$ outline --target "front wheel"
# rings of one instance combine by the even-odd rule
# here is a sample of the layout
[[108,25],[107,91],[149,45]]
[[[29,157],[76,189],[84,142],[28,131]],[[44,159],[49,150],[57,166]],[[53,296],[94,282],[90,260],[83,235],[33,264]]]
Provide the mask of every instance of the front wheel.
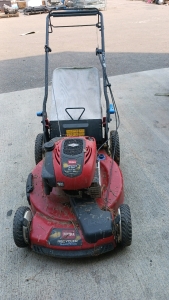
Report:
[[27,207],[23,206],[18,208],[15,214],[13,222],[13,235],[14,241],[17,247],[23,248],[28,246],[29,242],[29,237],[30,225],[32,218],[32,214],[29,207]]

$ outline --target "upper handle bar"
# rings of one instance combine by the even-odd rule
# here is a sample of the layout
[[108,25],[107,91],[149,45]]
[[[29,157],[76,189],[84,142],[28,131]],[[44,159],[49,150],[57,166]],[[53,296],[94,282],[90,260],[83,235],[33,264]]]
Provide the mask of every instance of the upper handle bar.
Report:
[[95,8],[88,9],[84,9],[76,8],[72,9],[63,7],[61,7],[57,9],[52,9],[49,13],[50,16],[55,17],[60,17],[77,16],[92,16],[100,14],[99,10]]

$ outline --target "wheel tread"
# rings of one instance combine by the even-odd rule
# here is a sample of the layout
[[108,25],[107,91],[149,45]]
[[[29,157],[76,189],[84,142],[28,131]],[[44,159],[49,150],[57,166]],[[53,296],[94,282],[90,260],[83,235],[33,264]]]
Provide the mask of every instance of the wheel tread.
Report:
[[[119,136],[117,131],[113,130],[110,133],[110,146],[111,156],[113,159],[113,153],[114,155],[114,160],[119,166],[120,164],[120,149]],[[115,144],[116,145],[115,152],[114,150]]]
[[129,206],[126,204],[124,204],[120,206],[121,220],[121,225],[122,235],[121,244],[123,247],[128,246],[130,246],[132,241],[132,228],[131,215]]
[[41,133],[39,133],[36,138],[35,143],[35,163],[37,164],[42,160],[42,156],[43,152],[42,154],[43,139],[43,134]]

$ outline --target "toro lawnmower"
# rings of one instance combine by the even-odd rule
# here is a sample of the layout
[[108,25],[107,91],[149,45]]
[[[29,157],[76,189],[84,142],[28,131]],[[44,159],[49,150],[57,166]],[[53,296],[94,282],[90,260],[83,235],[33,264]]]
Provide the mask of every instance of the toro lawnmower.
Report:
[[[26,191],[29,207],[19,207],[15,214],[13,222],[13,235],[15,243],[18,247],[29,247],[35,252],[56,257],[83,257],[99,255],[112,250],[119,244],[124,247],[130,245],[132,240],[132,230],[130,210],[128,205],[124,204],[123,177],[119,167],[120,159],[120,149],[118,132],[119,122],[119,116],[111,88],[106,72],[103,17],[102,13],[96,9],[63,8],[52,9],[47,15],[46,22],[45,69],[45,94],[43,104],[43,110],[37,115],[42,117],[43,133],[37,135],[35,142],[35,158],[36,166],[27,178]],[[59,68],[54,70],[52,81],[52,102],[50,120],[47,116],[46,106],[48,97],[48,57],[51,50],[49,46],[49,35],[55,27],[62,27],[52,25],[53,18],[70,17],[82,16],[95,16],[97,22],[91,26],[96,26],[101,36],[101,46],[96,49],[96,54],[99,58],[102,69],[103,85],[103,91],[105,103],[105,115],[103,115],[101,97],[100,79],[98,71],[95,67],[81,68]],[[113,115],[115,129],[109,132],[109,125]]]

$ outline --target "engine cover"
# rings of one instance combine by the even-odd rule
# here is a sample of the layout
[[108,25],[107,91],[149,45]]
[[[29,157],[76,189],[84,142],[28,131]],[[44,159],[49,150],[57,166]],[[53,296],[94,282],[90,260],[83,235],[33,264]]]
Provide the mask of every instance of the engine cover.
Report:
[[63,141],[61,149],[62,172],[65,176],[70,177],[74,177],[78,176],[82,173],[84,158],[85,141],[82,139],[68,139]]
[[96,164],[97,151],[96,142],[94,138],[90,137],[77,137],[73,138],[66,138],[59,140],[55,143],[55,147],[53,151],[53,162],[56,181],[56,185],[61,187],[66,190],[77,190],[87,188],[90,186],[93,180],[95,172]]

